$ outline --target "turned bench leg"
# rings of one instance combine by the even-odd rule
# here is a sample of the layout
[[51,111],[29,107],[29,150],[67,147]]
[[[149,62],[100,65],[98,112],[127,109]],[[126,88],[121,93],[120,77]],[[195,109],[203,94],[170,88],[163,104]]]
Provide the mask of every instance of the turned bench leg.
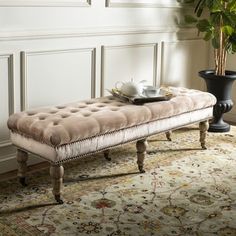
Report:
[[166,134],[166,137],[168,141],[172,141],[171,137],[172,131],[168,131],[164,134]]
[[206,144],[206,139],[207,131],[209,127],[209,122],[207,121],[209,120],[205,121],[199,123],[200,135],[200,140],[199,140],[201,144],[202,149],[207,149]]
[[61,198],[62,189],[63,185],[63,181],[64,169],[62,165],[51,165],[50,168],[50,175],[52,179],[52,182],[53,188],[52,192],[54,196],[56,201],[60,204],[63,204],[63,200]]
[[137,162],[139,170],[141,173],[145,173],[144,166],[144,159],[146,154],[146,150],[148,146],[147,140],[145,139],[137,141],[136,145],[137,153]]
[[28,153],[20,149],[17,149],[17,155],[18,169],[18,173],[17,175],[19,179],[19,181],[23,186],[27,186],[26,181],[24,180],[26,180],[27,164],[28,157]]

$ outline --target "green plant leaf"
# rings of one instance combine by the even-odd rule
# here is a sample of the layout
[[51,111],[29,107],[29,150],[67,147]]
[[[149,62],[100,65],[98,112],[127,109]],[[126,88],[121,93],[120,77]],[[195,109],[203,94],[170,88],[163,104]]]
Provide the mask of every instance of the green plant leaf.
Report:
[[210,10],[210,12],[214,12],[212,13],[217,12],[221,12],[223,10],[223,6],[224,2],[222,5],[222,1],[217,0],[213,0],[212,3],[212,5],[210,6],[208,6]]
[[235,15],[230,12],[226,11],[221,14],[222,15],[223,23],[225,25],[231,25],[231,26],[235,25],[236,21],[235,23],[235,19],[234,15],[235,17],[236,15]]
[[190,15],[185,15],[185,17],[184,18],[186,23],[190,24],[198,22],[198,20],[192,16]]
[[195,8],[194,12],[196,13],[197,17],[200,17],[202,14],[203,10],[206,5],[206,1],[208,0],[199,0]]
[[208,31],[210,32],[207,32],[204,36],[204,40],[206,41],[210,40],[213,36],[212,32]]
[[211,26],[209,21],[206,19],[201,19],[203,20],[199,20],[196,26],[197,26],[197,27],[200,32],[204,32],[209,30]]
[[236,33],[234,33],[229,37],[228,44],[230,44],[231,48],[231,52],[229,53],[235,53],[236,51]]
[[228,54],[229,53],[232,54],[233,52],[233,45],[230,43],[229,42],[226,46],[226,50]]
[[222,31],[227,35],[229,36],[233,34],[234,32],[234,28],[230,27],[232,26],[227,25],[222,27]]
[[236,45],[233,45],[232,48],[231,54],[232,54],[236,53]]
[[214,2],[214,0],[206,0],[206,5],[210,10],[213,6]]
[[199,0],[197,4],[196,5],[195,10],[194,8],[194,13],[197,13],[198,10],[203,1],[204,0]]
[[218,37],[214,37],[213,39],[212,37],[212,44],[213,48],[218,49],[220,46],[219,42],[219,38]]
[[230,17],[231,25],[233,25],[235,29],[236,27],[236,12],[235,14],[231,14]]
[[234,0],[232,0],[232,1],[228,3],[227,8],[228,9],[230,10],[228,11],[235,12],[236,10],[236,1]]
[[221,14],[218,12],[214,12],[216,13],[211,13],[210,18],[212,24],[214,25],[218,25],[220,22]]

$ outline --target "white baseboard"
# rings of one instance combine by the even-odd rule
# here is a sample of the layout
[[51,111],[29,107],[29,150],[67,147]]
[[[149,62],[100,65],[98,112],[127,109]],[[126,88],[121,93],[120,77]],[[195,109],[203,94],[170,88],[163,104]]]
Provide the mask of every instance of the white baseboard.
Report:
[[[11,171],[16,170],[17,168],[16,153],[12,154],[10,154],[2,157],[0,160],[0,174],[2,174]],[[28,166],[40,163],[45,161],[38,157],[33,155],[29,155],[28,163],[27,161]]]

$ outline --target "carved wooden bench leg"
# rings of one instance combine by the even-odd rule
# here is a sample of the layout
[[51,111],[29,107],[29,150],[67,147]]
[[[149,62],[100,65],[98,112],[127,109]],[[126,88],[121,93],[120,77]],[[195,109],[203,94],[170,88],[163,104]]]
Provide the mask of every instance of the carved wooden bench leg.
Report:
[[168,131],[164,134],[166,134],[166,137],[168,141],[172,141],[171,137],[172,131]]
[[148,146],[147,140],[145,139],[137,141],[136,145],[137,151],[137,162],[139,170],[141,173],[145,173],[144,166],[144,159],[146,154],[146,150]]
[[27,186],[26,181],[24,180],[26,180],[27,164],[28,157],[28,153],[20,149],[17,149],[17,156],[18,168],[18,172],[17,176],[19,177],[19,181],[22,185],[23,186]]
[[63,181],[64,169],[62,165],[51,165],[50,168],[50,175],[52,179],[52,183],[53,187],[52,193],[54,194],[55,199],[59,204],[63,204],[63,200],[61,198],[62,189],[63,185]]
[[207,131],[209,127],[209,122],[207,121],[209,120],[205,121],[199,123],[200,135],[200,140],[199,140],[201,144],[202,149],[207,149],[206,144],[206,137]]
[[107,161],[111,161],[111,158],[109,156],[110,150],[108,150],[110,149],[106,150],[102,153],[104,153],[104,156]]

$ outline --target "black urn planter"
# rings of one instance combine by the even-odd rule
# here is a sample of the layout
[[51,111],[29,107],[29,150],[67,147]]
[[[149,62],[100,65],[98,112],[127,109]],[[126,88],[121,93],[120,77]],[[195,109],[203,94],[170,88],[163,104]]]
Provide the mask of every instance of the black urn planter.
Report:
[[204,70],[199,72],[199,76],[203,78],[205,80],[207,87],[207,91],[211,93],[217,98],[217,102],[215,106],[214,105],[213,115],[214,117],[212,122],[210,123],[209,132],[228,132],[230,129],[230,125],[223,120],[223,114],[230,111],[231,110],[233,106],[233,102],[231,99],[232,86],[234,81],[236,80],[236,71],[227,71],[225,72],[226,76],[221,76],[215,75],[213,70]]

